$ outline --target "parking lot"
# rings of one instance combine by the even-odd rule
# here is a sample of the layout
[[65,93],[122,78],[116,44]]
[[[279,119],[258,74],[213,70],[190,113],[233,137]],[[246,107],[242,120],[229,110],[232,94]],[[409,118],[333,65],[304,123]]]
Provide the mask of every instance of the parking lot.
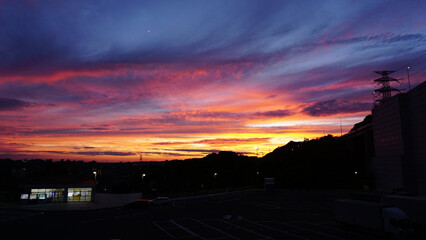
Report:
[[[197,198],[180,199],[167,206],[151,206],[147,208],[136,209],[120,208],[102,209],[87,211],[28,212],[7,210],[2,211],[0,229],[10,239],[156,239],[204,239],[208,240],[235,239],[294,239],[298,240],[307,239],[356,240],[354,239],[377,240],[382,238],[375,235],[342,229],[336,226],[332,211],[332,199],[347,197],[353,191],[341,190],[297,190],[281,189],[272,194],[267,194],[261,191],[249,191],[223,194]],[[425,239],[423,235],[417,235],[416,239]]]
[[345,197],[350,192],[342,191],[333,192],[325,191],[282,190],[270,195],[263,193],[249,193],[243,194],[239,193],[214,197],[186,203],[181,205],[177,202],[174,206],[186,209],[198,209],[202,213],[204,208],[217,209],[213,213],[217,218],[189,217],[170,218],[152,222],[155,227],[159,229],[170,239],[201,239],[205,240],[234,239],[249,239],[253,240],[268,239],[286,239],[293,240],[311,239],[348,240],[360,239],[373,240],[380,239],[380,237],[363,234],[338,228],[335,224],[331,209],[333,199],[339,196]]
[[235,219],[201,219],[187,218],[171,219],[164,221],[156,221],[152,223],[166,234],[173,239],[201,239],[205,240],[228,239],[249,239],[253,240],[270,239],[287,239],[291,240],[314,239],[324,240],[328,239],[332,240],[351,239],[380,239],[378,238],[353,232],[348,232],[334,228],[334,222],[315,223],[305,222],[291,222],[269,221],[263,221],[257,222],[241,218],[237,216]]

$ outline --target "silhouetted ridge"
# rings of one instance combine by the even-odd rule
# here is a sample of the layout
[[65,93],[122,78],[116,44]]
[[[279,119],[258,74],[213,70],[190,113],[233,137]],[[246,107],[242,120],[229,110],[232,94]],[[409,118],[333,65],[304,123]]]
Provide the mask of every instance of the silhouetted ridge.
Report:
[[349,131],[352,132],[357,131],[368,125],[370,125],[372,122],[372,115],[370,115],[372,114],[368,115],[363,119],[364,120],[360,122],[355,124],[351,130]]
[[276,183],[278,186],[291,187],[338,187],[351,186],[357,183],[354,178],[354,173],[359,167],[355,159],[350,152],[346,151],[344,143],[337,137],[328,135],[321,138],[312,140],[306,140],[302,142],[290,142],[284,146],[278,148],[263,157],[262,166],[262,170],[265,175],[276,178]]

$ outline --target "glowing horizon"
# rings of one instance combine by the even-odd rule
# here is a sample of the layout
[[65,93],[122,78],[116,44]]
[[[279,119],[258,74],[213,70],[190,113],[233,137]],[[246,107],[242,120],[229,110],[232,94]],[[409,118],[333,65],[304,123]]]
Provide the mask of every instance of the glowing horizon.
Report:
[[[265,3],[254,1],[197,1],[143,2],[121,1],[119,9],[115,2],[79,1],[59,3],[55,1],[2,1],[0,5],[0,23],[2,27],[0,42],[0,158],[25,159],[66,159],[92,161],[139,161],[139,153],[143,153],[143,161],[158,161],[202,157],[212,152],[231,151],[252,156],[261,156],[288,142],[315,138],[330,134],[337,136],[348,131],[370,113],[372,106],[373,79],[380,77],[373,70],[397,70],[391,77],[406,78],[406,68],[410,65],[410,78],[412,87],[426,80],[426,22],[422,20],[426,7],[426,3],[382,1],[367,3],[348,1],[304,1],[269,1]],[[402,79],[401,89],[407,90],[408,83]]]

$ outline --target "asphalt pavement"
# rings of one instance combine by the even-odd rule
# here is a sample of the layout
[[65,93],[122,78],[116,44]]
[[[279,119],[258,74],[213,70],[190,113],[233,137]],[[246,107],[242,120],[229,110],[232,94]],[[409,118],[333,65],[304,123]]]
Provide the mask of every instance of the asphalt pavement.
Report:
[[[129,209],[117,207],[112,208],[94,209],[87,211],[26,211],[10,209],[1,209],[0,214],[0,232],[7,237],[1,239],[200,239],[209,240],[232,239],[310,239],[353,240],[358,239],[377,240],[382,238],[378,236],[342,229],[336,226],[332,212],[332,200],[338,198],[347,197],[351,191],[331,190],[289,190],[279,189],[273,194],[268,194],[264,192],[250,191],[218,195],[200,198],[179,199],[169,206],[160,206],[141,209]],[[415,239],[424,239],[421,235]]]

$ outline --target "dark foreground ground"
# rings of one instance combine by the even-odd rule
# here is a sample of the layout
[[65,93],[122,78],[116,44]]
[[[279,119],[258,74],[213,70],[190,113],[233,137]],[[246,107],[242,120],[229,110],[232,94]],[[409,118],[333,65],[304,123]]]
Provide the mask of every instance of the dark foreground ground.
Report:
[[[205,239],[209,240],[242,239],[317,239],[332,240],[355,239],[375,240],[382,238],[369,234],[355,232],[338,228],[333,220],[332,209],[332,199],[350,196],[351,191],[305,190],[276,190],[274,194],[269,195],[258,191],[234,193],[188,201],[176,201],[172,206],[152,207],[145,209],[131,209],[119,208],[85,211],[64,211],[48,212],[34,211],[0,210],[0,239]],[[420,232],[415,239],[426,239]]]

